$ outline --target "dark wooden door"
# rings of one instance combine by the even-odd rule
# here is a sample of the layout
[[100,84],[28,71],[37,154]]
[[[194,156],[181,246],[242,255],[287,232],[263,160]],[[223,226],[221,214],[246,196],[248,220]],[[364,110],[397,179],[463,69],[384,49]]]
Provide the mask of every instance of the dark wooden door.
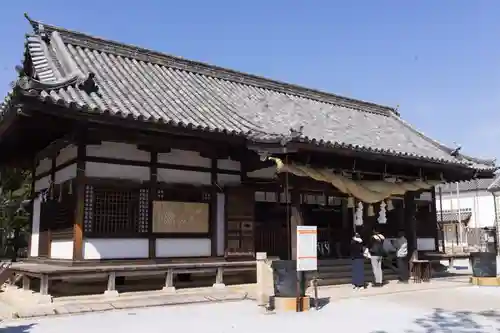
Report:
[[255,253],[254,240],[254,191],[244,187],[233,187],[227,189],[226,192],[227,199],[226,204],[227,222],[226,253]]
[[255,241],[255,247],[257,252],[266,252],[268,256],[276,256],[283,260],[289,259],[290,236],[288,232],[287,221],[287,210],[285,205],[275,203],[257,202],[255,205],[255,232],[256,236]]

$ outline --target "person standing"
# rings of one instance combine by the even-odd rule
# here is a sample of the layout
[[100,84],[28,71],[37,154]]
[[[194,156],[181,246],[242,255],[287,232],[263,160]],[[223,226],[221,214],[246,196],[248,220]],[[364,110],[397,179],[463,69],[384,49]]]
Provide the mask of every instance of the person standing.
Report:
[[396,242],[396,246],[397,252],[396,251],[397,261],[397,265],[399,277],[399,281],[402,283],[408,283],[409,277],[409,273],[408,250],[408,242],[403,231],[398,232],[398,238]]
[[358,290],[362,288],[366,288],[365,282],[364,265],[365,255],[366,255],[362,240],[359,234],[357,232],[351,240],[350,253],[352,261],[352,284],[354,289]]
[[380,233],[374,229],[372,235],[370,239],[370,246],[369,251],[371,259],[371,263],[374,277],[373,287],[379,287],[383,286],[383,277],[382,264],[383,256],[385,255],[384,246],[385,237]]

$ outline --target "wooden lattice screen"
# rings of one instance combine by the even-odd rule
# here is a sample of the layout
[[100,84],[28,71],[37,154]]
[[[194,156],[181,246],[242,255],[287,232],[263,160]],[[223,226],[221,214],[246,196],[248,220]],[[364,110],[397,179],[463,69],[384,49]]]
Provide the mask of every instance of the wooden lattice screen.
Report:
[[124,234],[143,233],[148,232],[149,198],[149,194],[147,189],[126,188],[114,188],[86,185],[85,194],[85,207],[84,222],[85,232],[95,234]]

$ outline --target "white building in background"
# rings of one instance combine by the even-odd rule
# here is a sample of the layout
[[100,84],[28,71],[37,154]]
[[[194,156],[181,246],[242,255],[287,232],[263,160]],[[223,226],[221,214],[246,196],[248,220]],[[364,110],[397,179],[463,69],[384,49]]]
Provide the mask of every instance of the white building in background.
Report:
[[500,200],[495,198],[491,191],[492,186],[498,183],[498,196],[500,196],[500,177],[494,179],[479,179],[467,182],[453,183],[444,184],[436,187],[436,203],[437,219],[442,231],[440,238],[444,241],[446,248],[454,245],[467,246],[478,246],[481,242],[482,228],[489,228],[497,226],[498,209],[500,205],[495,204]]
[[[442,210],[444,214],[457,214],[457,218],[460,212],[469,217],[467,223],[468,228],[478,228],[491,227],[495,226],[495,202],[494,197],[488,189],[495,179],[479,179],[474,181],[455,183],[448,183],[436,187],[436,205],[439,222],[440,218],[440,213]],[[464,217],[460,216],[460,218],[463,222]]]

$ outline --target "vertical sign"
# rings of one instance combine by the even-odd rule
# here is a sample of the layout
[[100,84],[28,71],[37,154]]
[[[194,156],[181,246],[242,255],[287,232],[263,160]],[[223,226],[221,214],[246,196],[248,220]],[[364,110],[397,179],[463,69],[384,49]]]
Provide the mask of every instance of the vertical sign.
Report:
[[297,248],[297,271],[317,271],[317,226],[297,226]]

